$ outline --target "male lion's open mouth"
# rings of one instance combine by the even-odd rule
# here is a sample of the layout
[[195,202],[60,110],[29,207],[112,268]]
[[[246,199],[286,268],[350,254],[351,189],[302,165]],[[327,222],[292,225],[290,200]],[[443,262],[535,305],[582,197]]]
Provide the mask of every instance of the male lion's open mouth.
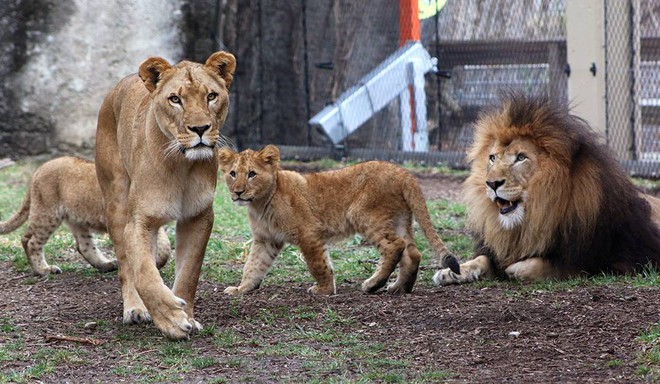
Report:
[[495,203],[498,205],[500,214],[504,215],[513,211],[517,208],[520,201],[521,200],[515,201],[510,201],[497,197],[495,198]]

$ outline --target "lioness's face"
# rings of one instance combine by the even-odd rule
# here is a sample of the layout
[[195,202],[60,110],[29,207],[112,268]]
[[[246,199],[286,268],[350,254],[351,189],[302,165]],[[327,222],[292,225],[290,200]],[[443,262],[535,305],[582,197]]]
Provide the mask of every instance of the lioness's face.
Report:
[[276,178],[276,174],[279,168],[279,152],[276,147],[270,145],[259,151],[247,150],[237,153],[227,148],[220,149],[219,159],[220,167],[231,195],[232,200],[239,205],[248,205],[254,202],[258,202],[268,198],[275,187]]
[[233,79],[235,61],[233,56],[225,52],[219,52],[212,55],[204,65],[185,61],[171,67],[166,61],[160,58],[149,58],[140,66],[140,75],[152,96],[155,119],[161,131],[169,140],[168,146],[164,149],[168,157],[182,154],[189,160],[204,160],[214,157],[216,145],[220,137],[220,130],[226,119],[229,106],[228,89]]
[[504,228],[509,229],[515,228],[523,222],[525,211],[526,202],[528,198],[528,186],[536,168],[538,159],[538,149],[530,141],[523,139],[517,139],[507,145],[500,143],[493,144],[489,154],[485,184],[488,197],[492,202],[498,206],[500,221]]

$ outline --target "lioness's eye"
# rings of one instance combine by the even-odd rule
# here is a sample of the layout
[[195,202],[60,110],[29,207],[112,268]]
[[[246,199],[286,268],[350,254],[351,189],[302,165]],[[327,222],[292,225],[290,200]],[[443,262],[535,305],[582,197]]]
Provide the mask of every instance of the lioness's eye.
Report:
[[251,179],[255,177],[257,175],[256,172],[252,171],[251,170],[248,174],[248,178]]
[[236,177],[236,173],[235,171],[231,171],[230,174],[230,176],[234,178]]
[[180,104],[181,101],[179,97],[175,95],[173,95],[168,98],[169,101],[175,104]]
[[207,95],[207,100],[210,101],[215,100],[217,98],[218,94],[213,92]]
[[489,160],[490,162],[494,162],[495,160],[495,156],[496,155],[493,154],[489,155]]
[[527,160],[527,156],[521,153],[522,154],[518,154],[516,158],[516,162],[520,162],[525,160],[526,158]]

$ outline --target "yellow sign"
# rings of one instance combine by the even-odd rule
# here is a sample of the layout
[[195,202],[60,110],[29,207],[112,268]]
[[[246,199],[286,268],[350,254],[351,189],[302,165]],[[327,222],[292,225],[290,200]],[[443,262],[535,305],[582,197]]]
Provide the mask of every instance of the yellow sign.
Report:
[[447,0],[419,0],[419,18],[420,20],[432,17],[442,9],[446,4]]

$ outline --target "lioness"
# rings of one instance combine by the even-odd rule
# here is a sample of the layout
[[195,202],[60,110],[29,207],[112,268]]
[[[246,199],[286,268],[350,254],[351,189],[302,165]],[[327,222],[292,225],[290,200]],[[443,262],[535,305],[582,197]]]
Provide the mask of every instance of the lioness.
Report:
[[[18,211],[5,222],[0,222],[0,234],[7,234],[17,229],[28,220],[27,228],[22,238],[22,244],[34,275],[44,276],[50,273],[61,273],[61,269],[56,265],[49,265],[45,258],[43,249],[46,242],[63,221],[68,225],[75,238],[77,250],[90,264],[101,272],[109,272],[117,269],[117,262],[104,256],[97,248],[91,232],[106,232],[106,223],[101,192],[97,181],[94,163],[79,158],[66,156],[47,161],[38,168],[32,177],[28,190]],[[167,261],[171,252],[169,240],[162,227],[158,234],[158,243],[157,263],[160,269]]]
[[[139,73],[124,78],[106,97],[100,109],[96,139],[96,171],[105,198],[109,232],[117,255],[124,307],[123,323],[143,322],[151,319],[164,335],[172,339],[183,339],[203,327],[194,319],[193,306],[204,253],[212,229],[213,217],[212,205],[217,178],[218,163],[216,145],[229,108],[229,90],[236,65],[234,56],[226,52],[215,52],[202,64],[184,61],[172,66],[164,58],[150,57],[139,66]],[[151,256],[155,251],[157,228],[172,220],[176,221],[175,280],[172,291],[165,285]]]
[[362,290],[371,293],[383,287],[398,264],[399,272],[397,280],[386,289],[391,293],[408,293],[413,290],[421,257],[414,240],[412,226],[413,214],[443,265],[458,273],[458,261],[449,252],[434,229],[421,191],[413,175],[391,163],[372,161],[339,170],[304,175],[279,169],[279,148],[269,145],[259,151],[247,150],[237,153],[226,147],[220,150],[220,165],[233,201],[240,205],[247,205],[252,233],[254,237],[239,287],[227,287],[225,292],[234,295],[257,289],[285,242],[300,246],[309,270],[317,282],[309,291],[318,294],[335,294],[337,289],[326,243],[344,238],[357,232],[376,245],[381,255],[379,266],[373,275],[362,284]]

